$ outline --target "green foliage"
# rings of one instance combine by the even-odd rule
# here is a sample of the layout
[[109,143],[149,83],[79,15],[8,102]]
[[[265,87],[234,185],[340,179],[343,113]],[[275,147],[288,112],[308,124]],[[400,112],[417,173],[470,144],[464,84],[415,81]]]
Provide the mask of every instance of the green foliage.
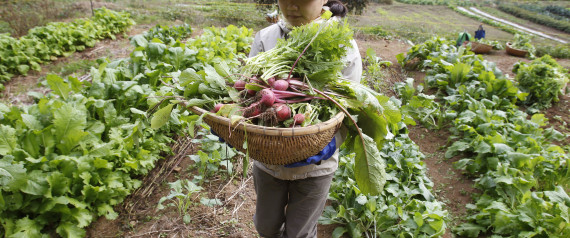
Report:
[[536,53],[537,57],[541,57],[545,55],[549,55],[553,57],[553,58],[566,59],[570,59],[570,43],[568,44],[560,44],[555,46],[549,45],[540,45],[536,46]]
[[376,55],[376,52],[372,48],[368,48],[366,52],[366,57],[364,60],[364,67],[363,76],[360,83],[367,85],[376,91],[380,92],[383,87],[386,87],[386,83],[383,71],[390,67],[392,63],[389,61],[385,61]]
[[[564,237],[569,231],[566,211],[568,206],[567,193],[560,186],[567,186],[569,173],[568,156],[562,148],[549,142],[564,139],[564,135],[552,128],[544,129],[547,124],[543,114],[535,114],[529,120],[527,114],[519,110],[515,104],[518,100],[524,100],[526,95],[515,86],[497,70],[495,65],[485,61],[479,56],[464,53],[462,47],[451,51],[431,52],[421,65],[427,72],[426,80],[429,86],[438,88],[440,98],[444,100],[448,109],[457,112],[451,130],[455,141],[446,152],[447,159],[460,154],[465,157],[453,165],[477,177],[475,186],[483,193],[476,196],[476,205],[468,205],[472,215],[467,218],[467,222],[452,229],[461,236],[476,237],[486,232],[509,237],[531,236],[550,237]],[[546,61],[553,62],[549,57]]]
[[513,71],[516,75],[515,79],[523,90],[529,93],[529,95],[526,99],[525,104],[529,105],[533,108],[538,109],[542,109],[550,107],[552,102],[559,102],[559,96],[564,95],[566,90],[565,87],[569,81],[568,74],[568,70],[559,65],[556,61],[549,56],[546,55],[533,61],[529,64],[522,62],[518,62],[513,66]]
[[534,46],[531,44],[531,40],[529,36],[527,35],[519,34],[515,34],[511,47],[512,48],[526,51],[529,53],[527,54],[530,59],[534,59],[536,54],[536,50]]
[[252,58],[248,59],[247,63],[243,70],[245,75],[260,75],[263,80],[276,76],[286,79],[294,64],[303,51],[303,60],[299,60],[292,73],[292,76],[306,77],[310,80],[312,85],[318,89],[322,89],[326,84],[337,79],[344,66],[344,62],[340,59],[347,53],[347,47],[338,47],[341,46],[350,46],[353,33],[346,21],[342,22],[334,20],[328,20],[322,23],[308,24],[301,27],[295,27],[289,34],[289,40],[279,39],[276,46],[272,50],[261,53]]
[[452,111],[448,111],[441,107],[440,104],[435,101],[435,96],[422,93],[423,89],[423,85],[418,85],[417,89],[414,89],[413,84],[413,78],[408,78],[405,83],[401,82],[395,84],[395,89],[402,99],[403,105],[401,108],[403,114],[409,116],[418,121],[427,128],[439,130],[445,126],[444,122],[454,118],[457,115]]
[[192,143],[199,143],[201,146],[197,154],[190,155],[190,159],[195,162],[194,166],[198,168],[200,176],[195,176],[194,180],[200,183],[200,184],[215,174],[220,174],[220,172],[224,172],[231,176],[235,175],[234,165],[232,161],[240,154],[236,149],[229,146],[225,142],[220,142],[218,137],[209,133],[206,133],[203,129],[196,134],[201,139],[193,139]]
[[567,8],[566,8],[559,6],[554,5],[551,5],[547,6],[543,9],[555,15],[566,18],[566,19],[570,18],[570,10]]
[[420,63],[427,59],[432,52],[440,52],[455,51],[455,46],[454,48],[455,43],[444,38],[432,37],[433,38],[421,44],[414,45],[406,54],[404,53],[398,54],[396,57],[399,63],[404,67],[421,67],[417,64],[411,66],[407,66],[417,59]]
[[[112,208],[142,184],[137,178],[148,173],[163,153],[170,153],[171,132],[194,134],[189,128],[194,128],[196,118],[174,107],[165,126],[153,130],[147,112],[166,106],[159,98],[181,96],[185,90],[167,86],[178,82],[181,72],[188,69],[201,70],[216,60],[225,61],[230,65],[238,64],[238,58],[245,57],[243,52],[238,52],[239,42],[251,42],[251,32],[246,29],[248,33],[224,37],[220,33],[234,31],[213,29],[191,44],[184,45],[178,41],[170,47],[157,40],[136,48],[130,58],[113,61],[102,61],[98,67],[91,68],[91,82],[81,82],[72,76],[65,79],[52,75],[47,77],[48,84],[53,91],[44,97],[39,97],[37,103],[20,107],[9,107],[0,103],[0,225],[0,234],[7,236],[36,236],[56,232],[63,237],[86,235],[84,229],[98,215],[112,220],[118,215]],[[214,202],[204,200],[208,205]],[[237,39],[242,36],[249,39]]]
[[179,216],[183,217],[184,223],[188,224],[191,220],[190,214],[188,212],[192,205],[194,205],[192,195],[202,190],[202,188],[191,181],[187,180],[178,180],[168,184],[171,189],[170,194],[161,198],[158,204],[157,209],[163,209],[166,207],[162,204],[167,201],[171,201],[166,206],[172,206],[176,207]]
[[558,20],[546,15],[536,14],[536,12],[526,10],[520,7],[514,5],[506,4],[499,4],[498,7],[500,10],[521,18],[543,25],[557,29],[565,32],[570,34],[570,22],[562,20]]
[[[157,25],[141,35],[148,41],[152,41],[152,39],[157,38],[163,42],[168,45],[174,44],[178,40],[182,41],[193,32],[189,24],[183,24],[178,26],[165,26]],[[131,37],[131,41],[133,40]]]
[[356,168],[354,161],[353,154],[345,154],[345,149],[341,152],[339,168],[336,172],[330,190],[329,197],[332,201],[331,206],[327,206],[322,216],[318,221],[322,224],[341,224],[333,233],[333,237],[339,237],[345,233],[353,237],[397,237],[401,236],[410,237],[439,237],[445,233],[447,218],[447,211],[443,210],[443,204],[435,200],[432,194],[433,183],[428,178],[426,172],[427,168],[422,160],[424,156],[419,149],[407,135],[405,125],[401,123],[400,133],[385,143],[380,151],[381,155],[386,158],[386,170],[387,178],[385,188],[377,197],[364,194],[358,184],[353,180]]
[[26,36],[16,39],[6,34],[0,34],[0,83],[7,81],[16,74],[26,75],[29,70],[41,71],[40,64],[47,61],[53,60],[60,55],[66,57],[76,51],[82,51],[87,47],[93,47],[98,39],[109,38],[115,39],[115,35],[126,30],[130,26],[134,24],[127,13],[119,13],[103,8],[96,10],[95,16],[91,19],[78,19],[70,23],[58,22],[53,22],[41,27],[36,27],[30,30]]

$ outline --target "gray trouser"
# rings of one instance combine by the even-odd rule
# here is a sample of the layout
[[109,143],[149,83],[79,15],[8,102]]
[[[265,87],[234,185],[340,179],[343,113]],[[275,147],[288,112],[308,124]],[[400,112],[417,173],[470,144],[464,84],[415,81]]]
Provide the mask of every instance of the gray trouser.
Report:
[[255,166],[253,166],[253,170],[254,184],[257,195],[257,199],[256,212],[254,216],[254,223],[259,234],[263,237],[317,237],[317,221],[323,211],[328,194],[333,175],[331,174],[319,177],[314,177],[298,180],[280,180],[268,174]]

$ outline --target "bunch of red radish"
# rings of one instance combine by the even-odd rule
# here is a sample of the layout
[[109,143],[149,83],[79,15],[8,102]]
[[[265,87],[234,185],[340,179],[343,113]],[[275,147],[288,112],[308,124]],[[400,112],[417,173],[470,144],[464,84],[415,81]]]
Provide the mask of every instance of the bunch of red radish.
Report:
[[[238,111],[246,120],[257,121],[257,124],[268,126],[284,126],[283,122],[291,118],[292,111],[288,104],[294,103],[307,102],[313,99],[321,99],[323,98],[308,95],[302,91],[308,86],[297,79],[287,79],[289,80],[270,78],[266,82],[255,77],[247,78],[248,82],[241,80],[235,81],[233,87],[240,92],[240,101],[235,103],[241,108]],[[293,121],[291,126],[300,126],[305,120],[305,115],[301,113],[293,115]],[[229,104],[217,104],[214,109],[214,112],[218,112],[222,107]],[[232,106],[236,106],[234,103]]]

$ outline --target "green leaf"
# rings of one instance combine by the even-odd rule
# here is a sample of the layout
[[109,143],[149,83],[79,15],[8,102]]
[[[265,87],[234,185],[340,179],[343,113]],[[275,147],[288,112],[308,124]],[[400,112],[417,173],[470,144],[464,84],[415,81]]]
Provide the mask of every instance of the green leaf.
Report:
[[200,199],[200,203],[204,205],[209,207],[220,206],[222,205],[222,202],[218,199],[211,199],[203,197]]
[[81,228],[88,226],[92,221],[93,220],[93,216],[91,214],[89,210],[80,208],[75,208],[70,210],[70,215],[74,218],[77,223],[77,226]]
[[61,173],[57,171],[55,171],[50,174],[46,179],[49,185],[50,192],[49,193],[50,195],[55,197],[58,196],[62,196],[68,192],[70,192],[70,190],[71,180]]
[[154,114],[152,119],[151,120],[151,128],[154,129],[158,129],[168,123],[169,120],[171,115],[171,112],[175,104],[170,104],[165,107],[159,110]]
[[356,154],[355,159],[355,178],[362,192],[362,193],[374,196],[380,194],[386,182],[385,162],[377,148],[376,142],[366,135],[364,135],[364,147],[359,136],[356,137],[354,145],[354,150]]
[[561,186],[556,186],[555,191],[545,191],[544,193],[549,199],[551,201],[559,203],[563,203],[570,204],[570,198],[569,196]]
[[9,234],[7,231],[6,237],[15,238],[30,238],[43,237],[41,232],[42,226],[42,225],[37,222],[33,220],[31,220],[27,217],[26,217],[16,221],[15,227],[12,234]]
[[450,73],[450,83],[451,85],[455,85],[457,83],[462,83],[471,69],[471,66],[467,65],[463,63],[458,63],[454,65],[453,68]]
[[476,224],[468,223],[464,223],[454,228],[453,229],[454,232],[462,236],[471,237],[479,237],[479,233],[486,231],[486,228],[482,226]]
[[505,144],[499,143],[494,143],[493,145],[496,154],[502,154],[507,152],[511,152],[515,150],[509,146]]
[[83,131],[86,126],[87,117],[86,115],[85,108],[82,108],[68,104],[64,104],[63,106],[59,108],[54,111],[54,126],[57,146],[64,154],[68,154],[79,142],[87,133]]
[[48,74],[46,77],[48,84],[50,87],[54,92],[65,100],[67,100],[68,95],[71,91],[70,85],[64,82],[64,80],[60,77],[56,75],[52,74]]
[[25,125],[30,129],[35,130],[42,130],[43,128],[43,127],[39,121],[37,120],[35,116],[28,114],[21,114],[22,120]]
[[445,157],[449,159],[457,154],[456,152],[459,151],[464,151],[471,147],[470,146],[469,143],[462,141],[456,141],[449,147],[445,154]]
[[3,189],[7,191],[17,192],[20,188],[24,187],[28,179],[27,175],[26,170],[22,164],[17,163],[13,163],[12,158],[8,156],[0,159],[0,184]]
[[84,229],[82,229],[75,224],[70,222],[61,222],[58,227],[57,226],[56,232],[63,237],[72,238],[81,238],[85,236],[86,232]]
[[422,227],[424,223],[422,214],[416,211],[414,214],[414,218],[413,218],[414,220],[418,226],[418,227]]
[[13,128],[9,126],[5,125],[0,125],[0,155],[6,155],[10,154],[18,148],[18,144],[16,134],[16,130]]
[[205,78],[209,85],[209,86],[220,89],[224,89],[226,84],[226,80],[221,76],[217,73],[215,68],[209,65],[206,65],[204,69],[206,74],[206,76]]
[[343,234],[347,232],[347,229],[346,228],[341,226],[342,227],[339,227],[335,228],[332,234],[332,238],[338,238],[342,237]]
[[201,76],[197,74],[195,70],[191,68],[189,68],[181,72],[179,77],[180,83],[181,86],[185,87],[191,83],[198,82],[202,82],[204,81]]

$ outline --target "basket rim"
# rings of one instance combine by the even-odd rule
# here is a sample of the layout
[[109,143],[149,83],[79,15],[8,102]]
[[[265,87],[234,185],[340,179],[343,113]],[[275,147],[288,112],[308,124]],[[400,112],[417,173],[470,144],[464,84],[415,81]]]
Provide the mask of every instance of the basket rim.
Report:
[[492,47],[492,45],[482,43],[475,41],[470,41],[471,44],[479,45],[489,47],[493,48]]
[[517,51],[522,54],[524,51],[524,54],[528,53],[528,51],[515,48],[511,47],[512,43],[511,42],[507,42],[506,44],[507,48],[508,49],[512,50],[516,52]]
[[318,124],[305,127],[285,128],[268,127],[250,124],[241,123],[237,125],[230,125],[231,123],[230,119],[228,118],[216,115],[196,106],[188,107],[183,103],[180,103],[185,107],[197,114],[200,115],[204,113],[207,113],[206,117],[211,120],[228,126],[228,128],[236,129],[244,131],[248,133],[252,133],[261,134],[269,136],[300,136],[313,134],[328,130],[336,126],[342,122],[345,116],[343,112],[340,112],[336,115],[330,119],[324,122]]

